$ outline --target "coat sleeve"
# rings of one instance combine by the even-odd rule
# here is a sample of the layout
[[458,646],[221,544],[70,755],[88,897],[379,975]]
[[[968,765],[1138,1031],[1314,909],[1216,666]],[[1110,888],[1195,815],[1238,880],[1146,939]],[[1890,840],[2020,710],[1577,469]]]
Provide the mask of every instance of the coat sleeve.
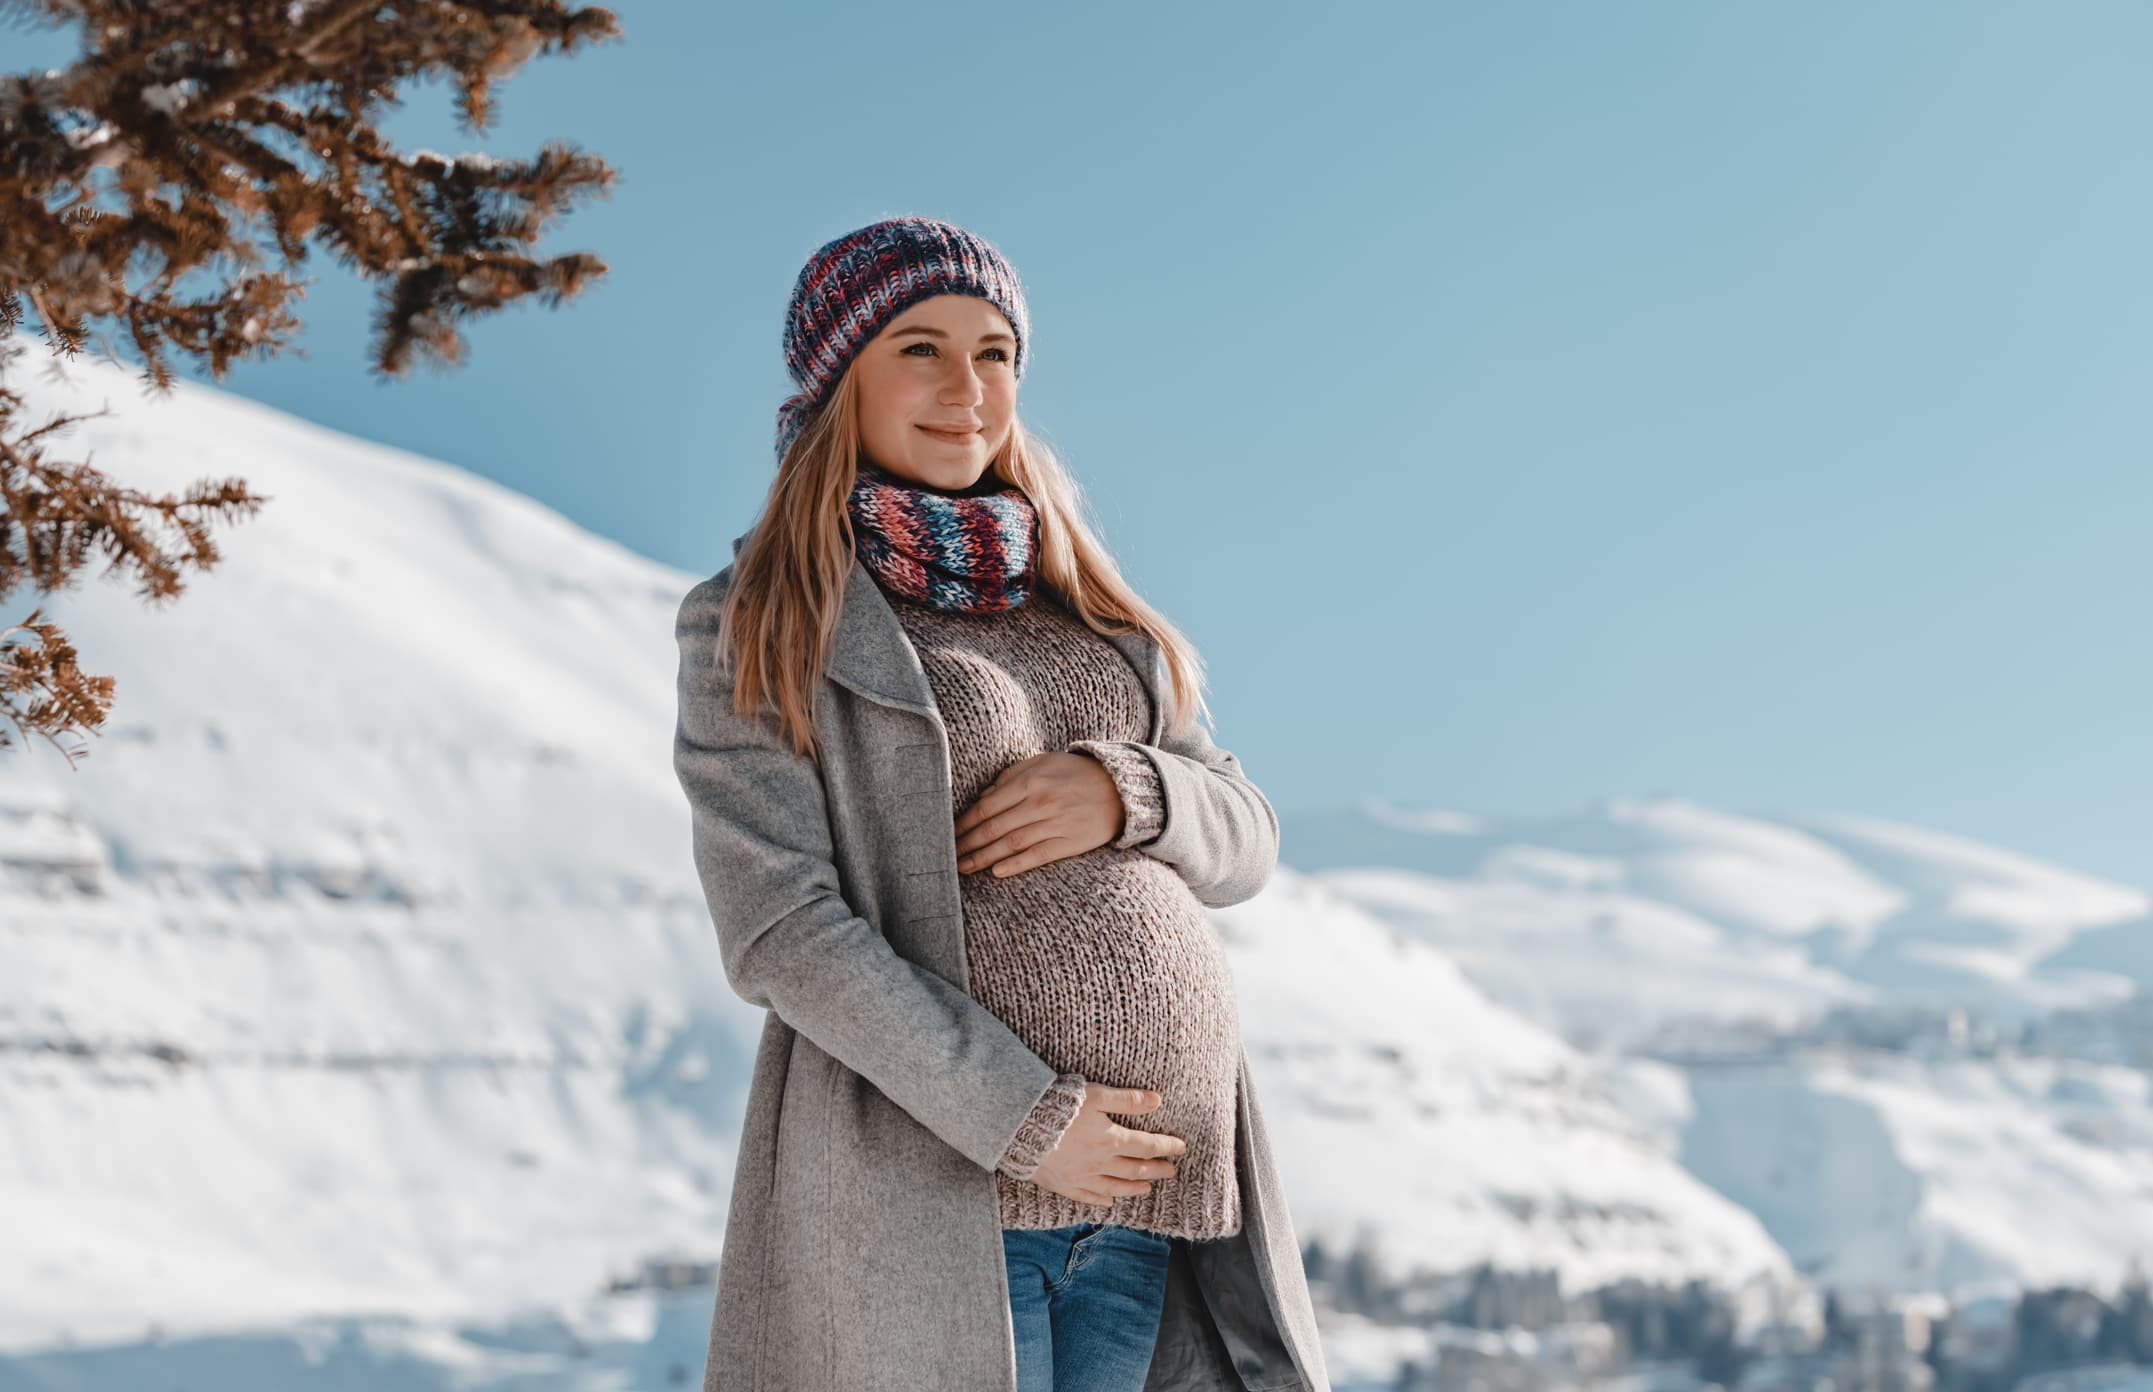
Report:
[[[1128,819],[1116,845],[1130,844],[1172,865],[1206,907],[1226,907],[1254,897],[1268,881],[1277,863],[1280,836],[1278,819],[1266,796],[1246,777],[1236,756],[1213,743],[1198,721],[1181,735],[1167,729],[1158,746],[1136,741],[1085,741],[1071,747],[1105,762],[1124,798]],[[1127,755],[1145,756],[1157,773],[1157,793],[1148,792],[1147,781],[1128,772]],[[1162,814],[1163,825],[1151,830]]]
[[721,578],[702,582],[683,602],[675,628],[680,651],[674,766],[690,806],[693,856],[712,916],[727,982],[742,999],[765,1008],[868,1082],[984,1170],[1010,1162],[1035,1164],[1042,1113],[1062,1122],[1069,1082],[966,991],[903,956],[841,896],[821,771],[780,739],[775,712],[764,706],[752,720],[734,714],[730,679],[718,667],[716,649]]

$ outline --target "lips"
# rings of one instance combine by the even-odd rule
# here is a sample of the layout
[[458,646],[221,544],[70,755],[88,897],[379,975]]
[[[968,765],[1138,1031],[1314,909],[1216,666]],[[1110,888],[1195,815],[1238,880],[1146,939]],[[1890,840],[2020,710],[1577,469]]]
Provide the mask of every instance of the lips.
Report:
[[947,429],[924,425],[920,425],[919,429],[935,438],[953,443],[964,443],[976,438],[979,432],[979,427],[951,428]]

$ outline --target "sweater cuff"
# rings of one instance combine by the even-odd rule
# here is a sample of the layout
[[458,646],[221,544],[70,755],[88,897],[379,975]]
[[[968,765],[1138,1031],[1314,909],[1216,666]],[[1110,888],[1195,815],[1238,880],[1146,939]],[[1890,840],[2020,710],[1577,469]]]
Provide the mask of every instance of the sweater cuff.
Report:
[[1111,845],[1118,849],[1133,847],[1156,837],[1163,830],[1165,809],[1163,789],[1158,769],[1141,744],[1131,741],[1082,740],[1069,745],[1067,751],[1089,755],[1102,764],[1113,779],[1124,808],[1123,829]]
[[1079,1074],[1066,1073],[1057,1075],[1020,1128],[996,1168],[1013,1179],[1026,1180],[1031,1178],[1040,1162],[1057,1147],[1080,1111],[1086,1094],[1086,1080]]

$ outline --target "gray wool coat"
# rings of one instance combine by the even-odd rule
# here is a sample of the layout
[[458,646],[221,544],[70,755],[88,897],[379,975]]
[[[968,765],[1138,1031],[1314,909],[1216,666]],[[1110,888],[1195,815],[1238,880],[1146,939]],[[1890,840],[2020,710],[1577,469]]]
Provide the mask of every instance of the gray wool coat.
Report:
[[[856,557],[812,716],[825,753],[820,768],[779,741],[774,714],[740,720],[717,662],[718,612],[733,566],[696,585],[682,601],[675,767],[691,808],[693,849],[730,987],[765,1011],[740,1138],[704,1377],[706,1392],[1015,1392],[1014,1342],[993,1169],[1056,1071],[968,993],[947,739],[926,674],[886,597]],[[1167,1295],[1146,1388],[1196,1392],[1329,1392],[1299,1249],[1244,1052],[1239,1073],[1237,1162],[1244,1226],[1233,1238],[1173,1243]],[[1223,907],[1256,895],[1275,867],[1279,825],[1268,801],[1201,729],[1165,736],[1156,644],[1136,634],[1111,636],[1153,694],[1150,739],[1162,779],[1166,825],[1145,851],[1173,865],[1203,904]],[[1034,593],[1068,605],[1045,584]]]

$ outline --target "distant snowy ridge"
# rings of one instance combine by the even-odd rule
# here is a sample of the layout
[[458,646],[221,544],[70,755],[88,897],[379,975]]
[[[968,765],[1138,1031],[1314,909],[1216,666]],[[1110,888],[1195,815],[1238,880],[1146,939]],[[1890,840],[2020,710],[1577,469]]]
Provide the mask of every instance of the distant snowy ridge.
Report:
[[1992,1290],[2070,1281],[2115,1284],[2136,1264],[2153,1271],[2153,930],[2148,893],[1944,834],[1856,817],[1748,818],[1673,798],[1607,798],[1576,816],[1503,820],[1375,802],[1337,813],[1283,816],[1283,853],[1311,882],[1453,964],[1493,1002],[1608,1062],[1607,1087],[1689,1173],[1754,1215],[1804,1276],[1850,1291]]

